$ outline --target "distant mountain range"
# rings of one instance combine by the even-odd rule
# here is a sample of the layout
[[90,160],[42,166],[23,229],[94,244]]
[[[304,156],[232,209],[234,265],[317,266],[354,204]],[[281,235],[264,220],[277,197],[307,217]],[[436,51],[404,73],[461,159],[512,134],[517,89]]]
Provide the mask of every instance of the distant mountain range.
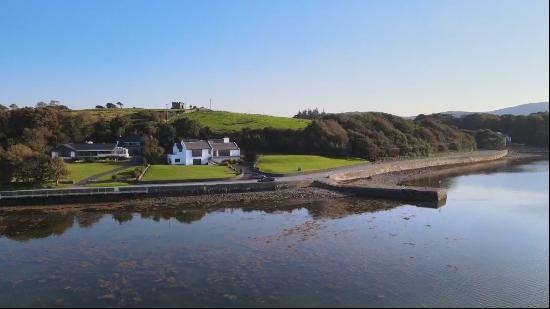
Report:
[[549,102],[540,102],[538,103],[529,103],[515,106],[486,112],[477,112],[455,111],[451,111],[443,112],[443,114],[447,114],[452,115],[455,117],[461,117],[467,115],[479,113],[491,114],[496,115],[503,115],[507,114],[516,115],[528,115],[533,113],[542,112],[549,112]]

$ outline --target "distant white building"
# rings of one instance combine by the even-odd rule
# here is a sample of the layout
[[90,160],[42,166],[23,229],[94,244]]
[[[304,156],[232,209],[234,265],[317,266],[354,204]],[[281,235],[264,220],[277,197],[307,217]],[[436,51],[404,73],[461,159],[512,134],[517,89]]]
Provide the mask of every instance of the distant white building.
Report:
[[235,142],[230,142],[228,137],[223,139],[201,140],[183,140],[180,142],[174,144],[172,151],[167,157],[168,164],[181,165],[205,165],[212,161],[219,163],[227,160],[240,158],[240,149]]

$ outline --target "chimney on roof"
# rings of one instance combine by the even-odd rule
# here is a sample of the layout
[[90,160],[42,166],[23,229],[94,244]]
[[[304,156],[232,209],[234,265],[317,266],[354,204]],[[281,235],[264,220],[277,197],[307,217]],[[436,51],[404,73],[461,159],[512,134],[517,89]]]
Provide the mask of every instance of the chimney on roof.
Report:
[[224,137],[223,139],[223,143],[229,143],[229,137]]

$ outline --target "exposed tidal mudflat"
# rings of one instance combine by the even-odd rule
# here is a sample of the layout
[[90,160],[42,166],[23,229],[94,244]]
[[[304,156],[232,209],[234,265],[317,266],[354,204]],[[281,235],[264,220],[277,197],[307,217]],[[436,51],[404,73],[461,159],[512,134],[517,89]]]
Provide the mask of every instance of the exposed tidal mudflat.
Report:
[[358,199],[320,190],[294,191],[285,196],[284,192],[273,201],[273,195],[256,195],[254,201],[242,195],[226,201],[191,198],[183,204],[181,198],[151,199],[96,206],[0,209],[0,306],[157,306],[201,307],[210,306],[343,306],[447,306],[548,306],[549,205],[548,198],[548,160],[522,164],[496,166],[488,170],[474,170],[453,175],[425,178],[414,184],[448,187],[447,204],[437,210],[394,202]]

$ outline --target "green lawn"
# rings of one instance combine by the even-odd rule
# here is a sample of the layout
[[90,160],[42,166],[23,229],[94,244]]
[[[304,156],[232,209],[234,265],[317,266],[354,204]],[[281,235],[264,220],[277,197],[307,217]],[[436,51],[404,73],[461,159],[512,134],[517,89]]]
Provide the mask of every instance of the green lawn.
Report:
[[366,163],[367,161],[360,159],[356,159],[352,158],[348,159],[334,158],[330,158],[321,156],[309,155],[261,155],[256,165],[261,171],[270,173],[285,174],[320,170]]
[[196,180],[219,179],[227,179],[236,176],[235,172],[226,166],[212,166],[208,165],[192,166],[168,165],[151,165],[142,179],[142,181],[189,181]]
[[289,129],[296,130],[305,128],[310,122],[310,120],[300,119],[254,114],[235,113],[220,111],[198,111],[196,112],[188,113],[183,116],[196,121],[203,127],[210,127],[214,133],[234,132],[239,131],[245,128],[256,129],[262,129],[267,127],[271,127],[281,129]]
[[101,177],[97,180],[103,181],[108,180],[112,180],[112,175],[115,175],[116,173],[117,178],[134,178],[133,174],[134,170],[138,167],[141,167],[138,165],[134,165],[119,171],[115,173],[111,173],[107,175]]
[[74,180],[75,183],[79,181],[94,175],[109,171],[119,167],[125,162],[92,162],[88,163],[67,163],[66,166],[69,171],[69,175],[65,177],[65,179]]

